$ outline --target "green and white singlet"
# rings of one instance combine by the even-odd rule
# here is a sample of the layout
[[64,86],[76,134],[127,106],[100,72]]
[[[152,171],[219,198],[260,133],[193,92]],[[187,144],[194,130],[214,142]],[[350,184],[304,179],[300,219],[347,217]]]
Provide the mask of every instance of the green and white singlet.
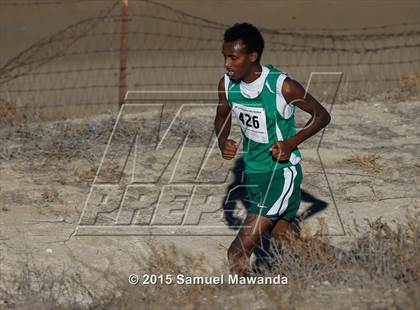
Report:
[[280,162],[275,161],[271,156],[269,149],[277,141],[284,141],[295,135],[296,131],[294,114],[295,110],[294,106],[288,104],[282,94],[282,85],[287,76],[270,65],[262,66],[262,74],[253,83],[232,82],[226,74],[224,79],[227,100],[230,108],[235,114],[242,133],[243,155],[245,166],[245,181],[247,189],[248,202],[251,204],[247,212],[275,219],[282,219],[288,221],[292,221],[299,207],[301,199],[301,192],[300,187],[303,177],[302,170],[300,166],[301,154],[297,148],[293,150],[288,161]]
[[[292,166],[297,164],[301,158],[301,153],[297,148],[293,151],[288,162],[277,162],[271,158],[269,148],[277,141],[284,141],[296,134],[294,111],[294,106],[286,103],[281,91],[284,79],[287,78],[285,74],[270,65],[262,66],[263,70],[259,78],[253,82],[248,84],[243,82],[233,83],[226,74],[224,77],[226,94],[229,106],[235,114],[242,133],[242,137],[245,167],[245,173],[250,173],[269,172],[274,170]],[[254,87],[254,92],[246,90]]]

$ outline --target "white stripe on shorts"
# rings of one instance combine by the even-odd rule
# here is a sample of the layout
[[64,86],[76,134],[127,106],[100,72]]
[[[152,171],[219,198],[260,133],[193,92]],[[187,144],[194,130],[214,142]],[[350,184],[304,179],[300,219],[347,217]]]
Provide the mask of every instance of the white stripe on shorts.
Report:
[[297,175],[296,166],[292,166],[290,167],[282,169],[284,170],[284,178],[285,180],[283,190],[280,196],[276,201],[271,208],[267,213],[267,215],[276,215],[276,214],[280,216],[287,208],[288,204],[288,202],[293,192],[294,184],[295,179]]

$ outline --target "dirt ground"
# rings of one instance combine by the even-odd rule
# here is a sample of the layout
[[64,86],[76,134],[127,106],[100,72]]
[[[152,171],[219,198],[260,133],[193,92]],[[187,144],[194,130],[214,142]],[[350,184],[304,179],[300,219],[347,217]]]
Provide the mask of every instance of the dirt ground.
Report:
[[[98,218],[98,214],[88,212],[85,205],[92,185],[103,186],[110,196],[117,188],[99,184],[98,178],[94,178],[107,142],[112,132],[112,115],[104,115],[93,119],[80,119],[66,122],[34,123],[4,128],[0,131],[2,143],[0,169],[1,232],[2,274],[6,277],[14,274],[22,262],[29,258],[33,265],[47,265],[57,270],[64,268],[79,271],[86,283],[90,283],[92,292],[99,290],[110,281],[103,275],[110,270],[122,276],[142,270],[133,270],[136,260],[149,256],[147,244],[175,245],[177,249],[194,256],[204,252],[208,265],[216,270],[227,271],[226,250],[233,239],[235,231],[228,228],[221,210],[203,218],[199,225],[217,224],[219,230],[199,236],[192,226],[183,227],[181,236],[177,230],[168,233],[168,229],[164,228],[164,236],[155,235],[147,236],[148,231],[133,230],[133,225],[122,231],[115,227],[116,214],[112,204],[99,211],[108,212],[103,223],[97,222],[90,226],[83,226],[89,219]],[[325,170],[325,175],[316,152],[319,135],[302,145],[304,178],[302,190],[316,198],[302,204],[301,213],[311,207],[316,200],[329,204],[304,220],[310,230],[310,235],[320,231],[320,220],[328,225],[327,233],[335,246],[345,249],[354,239],[365,231],[369,220],[373,221],[380,217],[393,228],[419,211],[418,177],[419,173],[418,132],[416,125],[419,101],[374,101],[370,102],[350,102],[333,106],[332,122],[325,132],[319,153]],[[220,170],[221,159],[209,160],[211,169],[216,168],[216,176],[225,176],[227,169],[234,169],[233,163],[225,162]],[[233,170],[226,183],[220,183],[213,202],[217,207],[234,177]],[[120,146],[133,134],[126,127],[114,145]],[[198,159],[194,152],[186,152],[190,165]],[[195,134],[198,138],[207,131],[203,125]],[[178,201],[169,199],[169,206],[176,209]],[[111,177],[117,173],[117,169],[110,171]],[[189,170],[180,170],[187,176]]]
[[[0,122],[0,308],[14,308],[10,297],[15,292],[55,291],[54,287],[36,287],[46,276],[72,278],[84,288],[74,296],[78,308],[91,306],[93,298],[110,291],[123,292],[130,287],[126,280],[131,273],[151,272],[143,263],[161,259],[153,247],[173,246],[188,257],[194,258],[204,253],[202,265],[213,273],[228,273],[226,252],[237,231],[232,227],[245,213],[244,205],[237,196],[229,217],[223,211],[222,202],[241,176],[240,161],[223,161],[217,149],[209,151],[203,182],[195,180],[195,174],[209,145],[215,108],[214,104],[187,112],[184,118],[177,120],[163,154],[153,153],[154,137],[162,137],[176,114],[176,106],[165,107],[161,129],[157,127],[156,112],[127,108],[116,126],[118,115],[114,110],[91,117],[48,122],[37,118],[32,112],[17,110],[1,101]],[[370,229],[372,223],[380,218],[395,231],[420,211],[419,179],[420,159],[418,120],[420,101],[416,91],[407,96],[378,94],[369,100],[342,100],[331,106],[329,102],[322,103],[332,110],[332,120],[322,136],[318,134],[300,147],[303,155],[303,202],[300,210],[303,232],[309,236],[325,236],[334,247],[345,252]],[[243,19],[271,29],[362,29],[368,27],[418,22],[419,1],[323,1],[314,6],[312,1],[246,1],[246,7],[239,1],[208,1],[199,5],[189,0],[164,2],[189,14],[221,23]],[[104,6],[100,1],[37,5],[35,10],[32,5],[5,0],[0,6],[0,33],[2,38],[0,66],[32,44],[73,23],[93,15]],[[404,293],[397,279],[384,293],[382,287],[365,290],[362,285],[355,289],[351,283],[337,288],[326,281],[315,281],[292,307],[300,309],[402,308],[395,298]],[[158,197],[142,199],[142,191],[149,186],[154,195],[173,179],[181,192],[181,198],[169,191],[169,197],[161,196],[163,208],[153,228],[147,223]],[[237,297],[249,303],[242,307],[261,309],[254,295],[239,290]],[[178,161],[180,140],[189,129],[191,140]],[[182,196],[195,191],[198,202],[188,204]],[[166,305],[171,302],[172,293],[162,292]],[[25,301],[28,308],[38,298],[35,294]],[[298,111],[297,118],[300,124],[305,123],[306,116]],[[159,288],[151,288],[150,296],[160,296]],[[236,308],[228,303],[219,305],[215,308]],[[173,155],[173,159],[163,174],[165,163]],[[414,297],[407,309],[420,302]],[[232,136],[238,139],[239,133],[235,126]],[[184,218],[187,207],[191,217]],[[141,142],[132,150],[133,141]],[[203,205],[207,212],[200,218]],[[277,303],[264,308],[278,308]],[[118,277],[126,282],[115,282]],[[175,299],[186,294],[184,290]],[[149,180],[160,176],[159,181]],[[119,208],[121,200],[125,209]]]

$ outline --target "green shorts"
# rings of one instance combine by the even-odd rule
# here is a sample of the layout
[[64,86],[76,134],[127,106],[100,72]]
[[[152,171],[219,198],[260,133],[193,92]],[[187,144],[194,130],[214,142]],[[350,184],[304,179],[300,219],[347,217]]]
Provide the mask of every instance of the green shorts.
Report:
[[297,165],[275,170],[272,172],[265,173],[245,174],[245,184],[247,191],[247,199],[250,205],[248,212],[276,220],[280,219],[291,222],[296,214],[300,205],[301,199],[301,185],[303,177],[301,166],[298,163]]

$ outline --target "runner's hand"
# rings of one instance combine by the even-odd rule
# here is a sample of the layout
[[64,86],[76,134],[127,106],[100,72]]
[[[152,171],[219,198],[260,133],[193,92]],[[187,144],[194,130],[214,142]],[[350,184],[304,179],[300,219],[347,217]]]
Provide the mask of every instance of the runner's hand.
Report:
[[236,154],[237,150],[237,146],[235,141],[230,139],[227,139],[224,143],[222,147],[222,157],[227,160],[230,160],[234,158]]
[[284,161],[289,160],[291,153],[293,150],[292,146],[286,141],[277,141],[271,146],[270,151],[271,155],[275,161]]

